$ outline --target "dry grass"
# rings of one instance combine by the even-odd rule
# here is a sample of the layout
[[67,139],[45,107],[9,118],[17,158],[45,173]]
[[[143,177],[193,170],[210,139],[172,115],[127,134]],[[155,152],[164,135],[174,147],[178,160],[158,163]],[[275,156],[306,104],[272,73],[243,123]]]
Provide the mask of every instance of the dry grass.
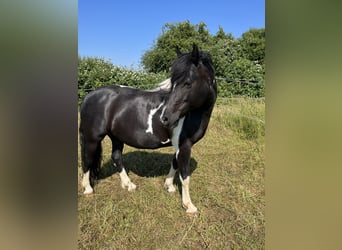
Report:
[[[106,138],[103,143],[103,155],[102,178],[95,187],[95,194],[87,197],[82,194],[81,179],[81,163],[79,159],[78,217],[79,221],[78,244],[79,249],[178,249],[182,248],[199,249],[203,248],[222,249],[264,249],[265,231],[264,211],[265,207],[264,176],[265,167],[264,150],[264,124],[258,120],[264,120],[264,101],[242,100],[219,100],[215,108],[206,136],[193,147],[191,163],[192,174],[190,186],[190,191],[192,200],[199,210],[198,216],[193,218],[188,217],[181,206],[180,185],[179,178],[175,179],[177,192],[170,194],[163,189],[163,185],[170,166],[173,150],[169,148],[152,151],[148,150],[138,150],[125,146],[124,153],[124,163],[129,172],[130,179],[138,186],[134,193],[121,189],[119,177],[110,161],[110,141]],[[246,116],[255,118],[252,122]]]

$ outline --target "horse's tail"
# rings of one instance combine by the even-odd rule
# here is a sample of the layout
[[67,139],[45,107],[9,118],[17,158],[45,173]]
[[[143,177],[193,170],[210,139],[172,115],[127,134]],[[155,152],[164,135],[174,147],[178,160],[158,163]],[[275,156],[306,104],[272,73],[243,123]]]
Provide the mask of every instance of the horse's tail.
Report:
[[102,149],[101,142],[99,142],[97,146],[94,158],[94,163],[93,168],[92,168],[90,173],[91,179],[96,180],[99,178],[101,162],[102,154]]
[[102,152],[101,140],[100,140],[96,143],[92,142],[88,142],[82,131],[82,124],[81,124],[79,133],[80,135],[81,157],[83,174],[89,171],[90,171],[90,179],[93,185],[94,180],[98,179],[100,171],[100,166],[101,162]]
[[157,87],[149,91],[169,90],[171,89],[171,78],[168,78],[162,82],[157,84]]

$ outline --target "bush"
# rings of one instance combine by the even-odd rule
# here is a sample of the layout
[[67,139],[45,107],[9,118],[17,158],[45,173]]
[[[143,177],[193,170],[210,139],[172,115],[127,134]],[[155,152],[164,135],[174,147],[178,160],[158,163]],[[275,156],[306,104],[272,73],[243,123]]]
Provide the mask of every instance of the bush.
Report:
[[[154,88],[156,84],[164,80],[170,76],[164,72],[156,73],[149,72],[142,70],[138,70],[130,69],[113,65],[110,61],[101,58],[91,57],[78,58],[78,94],[79,102],[80,104],[86,94],[95,89],[104,86],[119,84],[142,89],[150,89]],[[229,68],[225,68],[225,74],[229,78],[222,78],[217,75],[218,95],[220,97],[234,97],[238,96],[257,97],[264,97],[264,83],[263,78],[264,72],[264,68],[260,65],[243,58],[240,59],[234,60]],[[246,77],[243,82],[238,78],[242,75]],[[256,81],[256,85],[252,83]]]
[[78,90],[79,104],[83,100],[84,96],[92,90],[104,86],[113,85],[117,84],[120,85],[124,85],[136,88],[145,89],[150,89],[154,87],[157,83],[161,82],[167,78],[167,75],[164,73],[148,73],[142,70],[135,70],[117,66],[113,65],[111,62],[100,58],[92,57],[85,57],[83,58],[79,57],[78,62]]
[[[184,52],[191,51],[192,45],[195,42],[201,50],[209,52],[212,59],[217,77],[227,79],[226,82],[222,81],[218,81],[219,95],[223,97],[234,96],[264,97],[265,61],[265,29],[252,29],[243,33],[241,38],[234,38],[231,33],[227,34],[221,26],[215,35],[210,34],[205,23],[192,24],[188,21],[175,23],[168,23],[163,26],[161,35],[155,41],[151,48],[142,55],[142,64],[145,69],[150,72],[169,72],[172,62],[176,56],[176,47],[180,48]],[[258,83],[253,85],[245,82],[253,82]]]
[[232,80],[230,81],[223,78],[217,78],[218,92],[218,96],[221,97],[250,97],[255,98],[264,97],[265,87],[265,85],[263,81],[257,82],[257,83],[246,81],[241,82],[239,81]]

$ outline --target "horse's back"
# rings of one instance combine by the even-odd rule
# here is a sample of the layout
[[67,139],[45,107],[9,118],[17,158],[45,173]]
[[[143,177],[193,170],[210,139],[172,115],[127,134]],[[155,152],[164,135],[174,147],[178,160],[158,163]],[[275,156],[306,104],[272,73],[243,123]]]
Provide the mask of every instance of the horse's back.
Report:
[[[102,133],[112,133],[118,127],[127,127],[127,124],[132,123],[129,125],[138,127],[142,122],[144,127],[146,122],[146,121],[141,121],[141,117],[146,117],[147,120],[148,112],[151,111],[147,107],[151,101],[155,101],[161,99],[163,95],[165,95],[164,91],[151,92],[119,85],[113,85],[100,88],[89,93],[84,99],[80,109],[80,114],[81,122],[80,129],[97,130]],[[121,118],[125,116],[125,120]]]
[[119,91],[117,86],[106,86],[108,87],[103,87],[93,91],[88,94],[84,99],[81,105],[80,110],[80,131],[84,133],[90,133],[98,135],[96,136],[101,136],[106,133],[107,125],[108,127],[108,110],[111,106],[113,102],[119,95]]

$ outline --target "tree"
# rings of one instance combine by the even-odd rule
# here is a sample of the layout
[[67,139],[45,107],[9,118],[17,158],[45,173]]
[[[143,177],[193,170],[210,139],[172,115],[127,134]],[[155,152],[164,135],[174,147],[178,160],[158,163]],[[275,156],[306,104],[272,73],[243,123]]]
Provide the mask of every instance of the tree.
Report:
[[210,52],[214,65],[216,73],[217,76],[222,77],[226,77],[226,74],[227,70],[230,66],[233,61],[239,58],[238,48],[238,44],[236,40],[231,36],[226,36],[222,37],[222,33],[218,34],[223,38],[218,39],[216,35],[214,38],[215,42],[208,50]]
[[[238,95],[259,96],[264,96],[264,81],[265,67],[264,63],[265,51],[265,29],[252,29],[242,34],[242,38],[236,39],[230,33],[226,33],[220,25],[216,35],[211,35],[208,30],[206,24],[202,22],[196,25],[192,24],[188,21],[176,23],[167,23],[162,28],[162,33],[157,39],[152,48],[144,53],[142,57],[142,66],[149,72],[159,73],[160,72],[169,73],[173,61],[176,57],[176,48],[179,47],[184,52],[190,51],[193,43],[197,44],[201,50],[208,51],[212,58],[217,78],[220,78],[219,95],[224,96]],[[258,82],[255,85],[242,82],[252,82]]]
[[249,60],[257,63],[262,64],[264,63],[265,53],[265,29],[263,28],[261,29],[251,29],[247,32],[243,33],[241,39],[239,39],[239,42],[241,46],[242,52],[241,56]]
[[142,64],[145,69],[149,72],[169,72],[173,61],[176,57],[176,50],[177,46],[182,51],[190,51],[192,47],[193,43],[195,43],[202,49],[207,49],[211,39],[211,37],[205,23],[201,22],[200,24],[196,25],[191,24],[188,20],[184,22],[176,23],[169,23],[165,24],[162,28],[162,33],[157,39],[157,40],[151,49],[145,52],[142,57]]

